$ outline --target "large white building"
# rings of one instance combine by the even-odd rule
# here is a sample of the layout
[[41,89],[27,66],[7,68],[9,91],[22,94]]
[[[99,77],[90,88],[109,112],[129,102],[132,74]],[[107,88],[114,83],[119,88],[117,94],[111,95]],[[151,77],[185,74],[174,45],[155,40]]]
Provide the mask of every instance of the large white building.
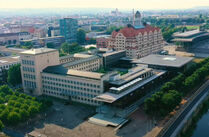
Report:
[[146,74],[151,72],[151,70],[138,67],[129,71],[126,75],[121,76],[118,72],[114,70],[105,72],[98,72],[100,68],[104,68],[109,67],[116,64],[120,58],[125,57],[125,51],[110,51],[107,53],[93,53],[91,54],[87,53],[77,54],[59,58],[58,50],[54,49],[42,48],[37,49],[33,49],[21,52],[20,54],[21,64],[21,69],[22,79],[24,91],[37,95],[45,95],[52,96],[68,100],[96,106],[100,105],[101,101],[93,99],[100,95],[105,93],[110,88],[107,83],[113,82],[126,77],[128,78],[126,82],[119,85],[122,86],[128,82],[134,80],[133,74],[145,79],[152,76]]
[[137,11],[134,18],[133,25],[126,25],[128,26],[120,30],[113,31],[111,38],[109,40],[108,44],[108,48],[116,50],[125,50],[126,52],[126,56],[132,58],[138,58],[146,56],[150,54],[156,53],[162,50],[163,48],[163,39],[161,31],[159,28],[153,27],[147,24],[142,24],[141,21],[141,14]]

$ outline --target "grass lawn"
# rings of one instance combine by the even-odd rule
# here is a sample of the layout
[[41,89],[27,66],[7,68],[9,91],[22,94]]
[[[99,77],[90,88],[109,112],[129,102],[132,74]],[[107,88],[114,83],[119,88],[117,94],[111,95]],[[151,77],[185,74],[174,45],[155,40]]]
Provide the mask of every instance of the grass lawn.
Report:
[[185,27],[189,30],[192,30],[199,29],[199,26],[187,26]]

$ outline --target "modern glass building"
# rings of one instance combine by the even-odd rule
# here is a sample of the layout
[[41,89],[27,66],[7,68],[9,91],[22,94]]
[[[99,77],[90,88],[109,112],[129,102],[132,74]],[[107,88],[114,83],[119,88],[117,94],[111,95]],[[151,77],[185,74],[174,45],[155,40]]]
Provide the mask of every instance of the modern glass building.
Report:
[[67,42],[72,43],[77,41],[77,35],[76,37],[78,26],[78,21],[76,19],[68,18],[63,18],[65,19],[60,19],[60,35],[65,37],[66,41]]

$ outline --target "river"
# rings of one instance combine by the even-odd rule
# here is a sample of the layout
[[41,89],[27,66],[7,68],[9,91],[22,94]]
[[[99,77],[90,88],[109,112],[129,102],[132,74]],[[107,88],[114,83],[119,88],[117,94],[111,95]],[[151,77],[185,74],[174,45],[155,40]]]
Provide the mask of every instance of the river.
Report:
[[198,121],[197,126],[192,136],[193,137],[209,137],[209,109],[208,112],[202,116],[202,118]]

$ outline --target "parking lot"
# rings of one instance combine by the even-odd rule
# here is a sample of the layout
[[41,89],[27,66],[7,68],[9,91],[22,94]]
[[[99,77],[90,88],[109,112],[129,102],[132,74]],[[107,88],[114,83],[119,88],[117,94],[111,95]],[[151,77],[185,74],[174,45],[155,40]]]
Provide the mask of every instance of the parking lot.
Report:
[[91,107],[87,106],[79,105],[63,105],[65,104],[59,102],[55,102],[52,109],[48,114],[45,114],[40,118],[29,124],[25,126],[21,126],[15,131],[24,134],[34,131],[34,130],[49,137],[118,137],[114,134],[117,132],[113,130],[115,129],[111,127],[105,127],[93,124],[87,122],[88,117],[93,116],[91,115],[95,114],[95,109]]

